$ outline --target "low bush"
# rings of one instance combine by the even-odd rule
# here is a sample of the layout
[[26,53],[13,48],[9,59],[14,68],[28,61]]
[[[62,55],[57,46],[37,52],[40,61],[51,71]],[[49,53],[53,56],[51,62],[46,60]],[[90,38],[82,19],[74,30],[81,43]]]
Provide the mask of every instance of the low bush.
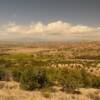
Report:
[[12,69],[12,74],[13,80],[19,82],[20,80],[21,75],[24,69],[24,67],[22,71],[22,69],[18,67],[19,68],[16,68]]
[[0,81],[6,80],[5,79],[5,70],[1,69],[0,70]]
[[83,84],[81,80],[82,80],[82,76],[80,72],[81,71],[73,70],[63,70],[61,76],[61,82],[63,89],[63,91],[72,92],[76,91],[75,90],[80,88],[80,86],[81,88]]
[[49,80],[45,71],[45,70],[36,69],[32,68],[28,68],[25,70],[24,71],[21,76],[20,84],[21,88],[25,89],[26,90],[31,90],[43,88],[49,85]]
[[83,82],[83,87],[86,87],[84,88],[89,87],[87,88],[92,87],[92,83],[93,81],[92,80],[92,76],[85,71],[87,70],[81,69],[80,74],[81,72],[82,77],[81,81]]
[[0,81],[10,81],[11,79],[11,73],[8,69],[4,68],[1,67],[0,70]]
[[100,88],[100,77],[94,76],[92,76],[92,87],[95,88]]

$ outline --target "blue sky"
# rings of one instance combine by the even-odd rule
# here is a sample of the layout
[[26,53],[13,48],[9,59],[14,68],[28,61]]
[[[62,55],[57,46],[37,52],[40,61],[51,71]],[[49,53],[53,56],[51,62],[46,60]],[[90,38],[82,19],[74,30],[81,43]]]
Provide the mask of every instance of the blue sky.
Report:
[[0,21],[1,23],[5,23],[11,21],[16,21],[18,23],[22,23],[27,24],[31,22],[32,21],[40,21],[47,22],[59,20],[67,21],[72,23],[79,24],[94,25],[99,26],[100,24],[100,0],[0,0]]
[[[60,33],[67,34],[65,39],[65,35],[63,35],[61,40],[65,40],[74,38],[75,40],[79,39],[80,40],[83,38],[96,40],[100,35],[99,31],[100,23],[100,0],[0,0],[0,35],[5,38],[9,37],[10,40],[13,37],[33,37],[33,39],[37,37],[40,39],[42,32],[38,31],[37,33],[36,29],[30,29],[30,26],[37,27],[39,26],[40,24],[39,29],[41,28],[42,31],[45,32],[46,35],[42,34],[43,39],[47,37],[50,37],[46,39],[51,39],[49,40],[55,39],[59,40],[60,38],[60,37],[56,35],[52,35],[51,37],[50,33],[59,34]],[[20,28],[26,31],[27,29],[28,31],[28,35],[24,34],[25,32],[20,31]],[[69,26],[64,24],[70,24],[70,30],[69,28],[68,31],[62,31],[67,29]],[[59,27],[63,29],[63,30],[59,30],[55,31],[53,30],[57,28]],[[55,26],[55,28],[53,27],[53,29],[47,29],[51,27],[50,25],[56,25]],[[9,29],[7,28],[13,28],[11,29],[7,30]],[[73,28],[75,32],[71,32],[73,31]],[[61,27],[59,26],[63,26],[63,28]],[[76,35],[74,34],[79,33]],[[84,31],[84,32],[82,31],[83,29]],[[49,32],[46,31],[51,31]],[[39,33],[41,34],[36,34]],[[60,25],[59,23],[60,21]],[[45,30],[44,28],[45,26]],[[15,32],[14,30],[15,28]]]

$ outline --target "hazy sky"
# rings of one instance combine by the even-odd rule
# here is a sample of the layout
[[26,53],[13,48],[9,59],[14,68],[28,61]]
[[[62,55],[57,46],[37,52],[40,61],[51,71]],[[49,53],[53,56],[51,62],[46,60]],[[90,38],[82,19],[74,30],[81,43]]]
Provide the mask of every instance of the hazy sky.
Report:
[[0,39],[12,39],[25,38],[30,38],[34,40],[42,40],[79,40],[83,39],[90,40],[99,40],[100,38],[100,0],[0,0]]

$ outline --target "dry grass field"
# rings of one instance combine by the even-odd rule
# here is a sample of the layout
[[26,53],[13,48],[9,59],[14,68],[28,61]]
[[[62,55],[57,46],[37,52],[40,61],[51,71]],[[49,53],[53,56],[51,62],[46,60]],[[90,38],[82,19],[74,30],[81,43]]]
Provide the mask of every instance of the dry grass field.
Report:
[[[23,43],[19,44],[15,43],[7,43],[9,44],[1,43],[0,46],[0,100],[100,100],[100,80],[99,82],[100,76],[100,42],[78,42],[72,43],[58,42],[54,42],[48,43],[50,42],[46,43],[29,43],[25,44]],[[22,83],[24,80],[25,82],[29,81],[30,77],[26,81],[19,77],[20,76],[20,72],[21,70],[23,74],[23,70],[30,67],[34,68],[33,69],[37,67],[40,71],[38,72],[41,72],[41,68],[44,68],[49,71],[46,73],[50,74],[49,77],[50,77],[53,84],[50,88],[51,89],[47,88],[37,89],[31,91],[26,89],[22,89],[19,84],[25,85],[21,83],[20,83],[20,79]],[[91,76],[93,76],[93,79],[91,79],[90,80],[88,76],[83,76],[86,78],[85,81],[86,83],[88,79],[89,79],[89,80],[86,87],[81,86],[80,82],[78,87],[78,85],[77,80],[73,80],[74,75],[79,78],[82,76],[78,77],[80,74],[80,72],[83,69]],[[71,84],[71,85],[75,84],[75,89],[77,85],[79,93],[70,93],[61,90],[65,83],[67,85]],[[71,77],[74,83],[69,83],[71,82],[70,77],[67,83],[66,80],[61,81],[62,78],[66,78],[67,73],[67,70],[70,71],[74,72]],[[61,75],[61,70],[63,73],[64,69],[65,71],[64,76],[62,73]],[[59,81],[64,82],[62,81],[66,82],[63,84]],[[28,74],[24,73],[26,76],[24,77],[29,77],[26,75]],[[76,72],[74,71],[78,71],[79,73],[74,73]],[[15,71],[13,76],[13,70]],[[95,80],[95,83],[91,81]],[[90,83],[91,84],[93,85],[91,87]],[[29,75],[31,75],[30,72]],[[96,81],[95,79],[97,77]],[[57,83],[54,82],[56,81]],[[32,83],[27,83],[30,84]]]
[[53,88],[56,90],[52,92],[48,91],[42,91],[44,90],[38,91],[29,91],[21,90],[19,87],[19,83],[13,82],[14,81],[10,82],[7,82],[3,81],[1,82],[0,83],[0,100],[100,100],[100,90],[98,89],[92,89],[94,88],[86,89],[83,88],[81,90],[80,88],[81,94],[70,94],[65,92],[61,92],[59,89],[59,87]]

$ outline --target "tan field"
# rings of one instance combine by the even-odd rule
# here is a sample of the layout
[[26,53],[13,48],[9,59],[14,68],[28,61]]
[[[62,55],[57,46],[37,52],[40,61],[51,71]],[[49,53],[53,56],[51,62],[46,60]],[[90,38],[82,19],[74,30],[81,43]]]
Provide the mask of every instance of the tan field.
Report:
[[10,82],[6,82],[2,81],[1,83],[0,81],[0,89],[1,87],[0,92],[0,100],[100,100],[100,90],[98,89],[92,89],[94,88],[86,89],[83,88],[81,90],[80,88],[81,94],[70,94],[63,92],[62,93],[59,89],[59,87],[57,87],[53,88],[56,90],[54,92],[42,91],[43,90],[39,91],[25,91],[20,89],[19,87],[19,83],[13,82],[14,81]]
[[[61,84],[59,81],[63,76],[64,75],[60,76],[59,73],[60,71],[65,70],[71,70],[80,71],[83,69],[89,74],[95,77],[100,78],[100,42],[87,42],[71,43],[61,42],[55,43],[57,42],[52,42],[50,43],[45,43],[19,44],[0,44],[0,66],[4,71],[5,73],[5,70],[7,75],[6,75],[2,81],[2,74],[0,74],[1,75],[0,78],[1,78],[0,83],[0,100],[100,100],[100,83],[96,84],[98,81],[95,83],[96,87],[91,87],[91,86],[83,88],[84,87],[78,87],[78,89],[79,93],[69,93],[65,91],[62,91],[62,87],[65,85],[61,85]],[[53,71],[53,70],[57,70],[57,72],[52,73],[56,76],[53,76],[51,71],[50,73],[51,77],[53,77],[54,78],[52,82],[54,83],[56,81],[58,82],[52,86],[50,86],[51,89],[47,88],[32,90],[33,91],[22,89],[20,86],[20,82],[15,82],[17,81],[12,78],[14,77],[12,73],[13,71],[13,69],[22,68],[22,70],[27,67],[31,67],[35,68],[36,67],[49,69]],[[56,80],[56,78],[54,77],[58,77],[58,80]],[[92,80],[88,82],[90,83],[89,84],[93,81]],[[75,83],[76,85],[78,84],[76,83]],[[66,76],[66,71],[65,74]],[[74,84],[73,82],[72,85]]]

